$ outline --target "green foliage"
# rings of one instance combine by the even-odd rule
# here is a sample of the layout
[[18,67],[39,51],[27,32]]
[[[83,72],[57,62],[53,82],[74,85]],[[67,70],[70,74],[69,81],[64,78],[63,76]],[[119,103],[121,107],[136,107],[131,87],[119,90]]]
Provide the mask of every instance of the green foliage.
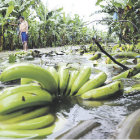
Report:
[[98,5],[104,0],[97,0],[96,5]]
[[0,32],[2,36],[2,40],[4,40],[0,42],[0,48],[13,50],[14,49],[18,49],[22,48],[22,45],[21,40],[18,35],[18,26],[13,26],[10,24],[12,24],[18,23],[18,18],[20,15],[24,16],[27,21],[28,21],[29,27],[29,37],[28,44],[29,48],[53,47],[65,45],[71,45],[84,44],[91,43],[91,35],[92,37],[93,33],[91,30],[84,26],[84,23],[77,14],[73,18],[68,15],[64,13],[62,8],[50,11],[47,8],[40,0],[29,0],[31,1],[25,0],[10,0],[6,1],[0,0],[1,4],[0,5],[0,10],[2,14],[0,14],[0,26]]
[[[114,0],[97,0],[96,5],[98,5],[103,9],[97,12],[100,13],[106,13],[108,14],[103,21],[109,26],[108,36],[109,38],[112,34],[116,34],[114,35],[118,36],[120,44],[125,43],[131,44],[135,44],[137,43],[140,36],[139,34],[140,24],[140,11],[139,7],[140,5],[140,1],[138,0],[126,0],[122,1]],[[118,20],[117,21],[113,21],[113,16],[114,12],[116,12],[118,16]],[[102,2],[107,3],[103,5],[102,6]]]
[[99,50],[97,46],[97,45],[90,44],[88,48],[90,52],[91,51],[98,51]]
[[135,46],[136,48],[136,49],[140,51],[140,42]]
[[9,63],[15,63],[16,61],[16,55],[12,54],[10,54],[9,57],[8,61],[9,59]]
[[5,18],[9,17],[9,16],[12,12],[14,10],[14,6],[12,5],[10,5],[7,9]]

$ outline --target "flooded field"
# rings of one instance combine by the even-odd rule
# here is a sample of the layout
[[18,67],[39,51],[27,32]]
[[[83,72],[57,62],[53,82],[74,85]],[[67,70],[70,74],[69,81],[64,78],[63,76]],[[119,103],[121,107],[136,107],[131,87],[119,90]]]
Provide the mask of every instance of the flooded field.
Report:
[[[64,132],[69,129],[78,124],[79,122],[92,119],[93,120],[102,124],[98,127],[89,132],[85,135],[80,138],[83,139],[100,139],[113,138],[116,136],[117,132],[118,125],[130,114],[139,108],[140,104],[140,94],[136,94],[136,95],[125,97],[122,96],[115,99],[103,101],[95,101],[81,100],[80,98],[74,97],[65,97],[60,99],[56,99],[52,104],[53,111],[57,116],[63,120],[62,127],[59,131],[49,136],[48,138],[53,138],[57,137]],[[72,67],[77,69],[78,67],[86,65],[86,66],[90,66],[92,69],[92,75],[96,75],[99,71],[104,71],[108,76],[107,82],[108,81],[112,78],[111,77],[122,71],[118,66],[114,67],[114,65],[106,65],[104,61],[105,60],[104,56],[96,67],[93,64],[93,62],[89,60],[90,54],[81,56],[82,55],[72,54],[67,54],[69,55],[63,54],[65,55],[61,55],[47,56],[43,55],[41,58],[36,58],[33,60],[18,60],[18,62],[16,63],[22,62],[26,62],[35,64],[40,65],[43,67],[50,66],[57,66],[57,64],[62,63],[67,63],[67,65],[72,66]],[[12,65],[7,62],[7,56],[5,53],[1,53],[0,60],[0,71],[3,71],[2,70],[10,65]],[[122,79],[122,80],[124,84],[124,88],[126,89],[131,86],[138,83],[140,84],[140,80],[132,79],[128,78],[130,79]],[[18,83],[13,83],[12,85],[10,84],[5,85],[0,83],[0,87],[3,88],[15,85],[19,84]],[[63,49],[66,50],[66,48]]]

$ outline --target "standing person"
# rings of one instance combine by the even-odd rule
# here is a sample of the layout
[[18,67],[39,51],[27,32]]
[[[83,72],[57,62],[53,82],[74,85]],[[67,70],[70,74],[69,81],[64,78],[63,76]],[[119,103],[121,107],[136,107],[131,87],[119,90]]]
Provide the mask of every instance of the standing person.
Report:
[[24,20],[24,18],[22,15],[19,19],[20,23],[19,26],[20,36],[22,40],[23,46],[23,48],[26,52],[28,48],[27,40],[28,42],[28,22]]

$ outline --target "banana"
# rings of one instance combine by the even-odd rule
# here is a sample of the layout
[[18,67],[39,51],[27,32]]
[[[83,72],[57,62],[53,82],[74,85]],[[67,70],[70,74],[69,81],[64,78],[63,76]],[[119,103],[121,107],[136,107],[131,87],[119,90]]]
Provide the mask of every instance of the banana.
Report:
[[89,60],[99,60],[97,59],[101,58],[101,53],[97,53],[93,55]]
[[133,77],[133,78],[140,79],[140,73],[139,73],[134,76]]
[[24,92],[16,93],[18,94],[11,95],[7,97],[2,100],[1,99],[0,106],[0,114],[10,113],[11,112],[21,109],[25,108],[32,107],[39,105],[39,106],[48,104],[48,103],[52,102],[52,97],[47,91],[40,89],[42,90],[37,90],[33,92],[28,91]]
[[101,101],[97,101],[85,100],[79,99],[79,102],[77,103],[81,104],[79,105],[85,108],[93,108],[98,107],[103,105],[105,104]]
[[35,84],[29,84],[25,85],[21,85],[17,86],[4,89],[0,94],[0,100],[1,100],[6,97],[10,95],[12,95],[23,91],[26,92],[27,91],[28,92],[32,91],[30,92],[33,92],[37,90],[41,89],[41,87],[39,85]]
[[21,84],[21,85],[33,83],[35,81],[33,79],[25,78],[21,78],[21,82],[20,80]]
[[49,114],[44,116],[43,116],[29,120],[24,121],[22,122],[11,124],[6,124],[0,123],[0,131],[1,129],[4,130],[31,130],[45,127],[51,124],[55,121],[55,116],[51,114]]
[[73,84],[72,83],[72,87],[71,90],[70,95],[74,95],[81,87],[82,86],[86,83],[90,76],[91,72],[91,68],[87,67],[83,67],[83,69],[82,67],[78,76],[75,80]]
[[106,80],[107,79],[107,75],[103,72],[100,72],[99,74],[92,79],[91,79],[84,84],[78,91],[76,94],[76,96],[79,95],[81,95],[88,91],[98,87],[102,85]]
[[58,71],[59,75],[59,85],[60,95],[63,95],[66,89],[69,78],[69,70],[62,66],[61,66]]
[[50,109],[49,107],[40,107],[42,108],[38,108],[26,113],[24,113],[16,117],[9,119],[5,121],[3,121],[3,123],[8,124],[15,123],[27,120],[38,117],[44,115],[48,113]]
[[15,64],[10,67],[6,68],[2,73],[0,76],[0,80],[1,82],[5,82],[17,79],[23,78],[27,78],[32,79],[39,82],[43,87],[45,89],[51,93],[53,93],[53,94],[57,92],[57,85],[55,80],[51,74],[51,73],[46,70],[43,68],[39,66],[31,64],[22,63],[20,64]]
[[115,95],[119,90],[121,94],[121,90],[123,90],[123,85],[121,81],[117,81],[115,82],[114,82],[105,86],[91,90],[81,95],[81,98],[84,99],[93,99],[95,100],[106,99],[113,95]]
[[140,84],[136,84],[134,85],[125,91],[124,91],[123,95],[126,96],[131,96],[140,92]]
[[67,89],[65,95],[69,95],[69,94],[71,90],[72,85],[77,77],[79,73],[79,71],[72,71],[70,75],[69,81],[68,82]]
[[59,78],[58,73],[54,67],[48,67],[47,70],[51,73],[57,84],[57,88],[58,86]]
[[140,72],[140,63],[138,64],[134,67],[126,71],[121,73],[118,75],[113,77],[112,80],[117,80],[123,78],[129,78],[133,76],[134,76]]
[[111,64],[112,62],[110,58],[108,56],[105,61],[106,64]]
[[36,130],[0,130],[0,137],[3,138],[11,138],[9,139],[14,138],[39,138],[52,134],[55,128],[55,124],[52,125],[48,127]]
[[14,118],[18,116],[22,115],[28,112],[30,112],[28,111],[32,109],[33,108],[29,108],[27,109],[22,110],[14,112],[13,112],[9,114],[4,115],[0,115],[0,121],[3,121],[8,120],[12,118]]
[[139,53],[134,52],[130,52],[126,51],[127,52],[120,52],[113,56],[115,58],[136,58],[136,56],[139,56]]

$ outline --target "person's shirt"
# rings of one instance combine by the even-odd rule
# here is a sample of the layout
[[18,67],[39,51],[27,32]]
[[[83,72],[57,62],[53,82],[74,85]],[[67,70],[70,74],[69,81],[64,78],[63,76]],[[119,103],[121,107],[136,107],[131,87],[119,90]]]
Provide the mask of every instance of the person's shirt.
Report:
[[19,28],[21,33],[24,32],[28,33],[28,22],[24,20],[24,21],[20,23]]

